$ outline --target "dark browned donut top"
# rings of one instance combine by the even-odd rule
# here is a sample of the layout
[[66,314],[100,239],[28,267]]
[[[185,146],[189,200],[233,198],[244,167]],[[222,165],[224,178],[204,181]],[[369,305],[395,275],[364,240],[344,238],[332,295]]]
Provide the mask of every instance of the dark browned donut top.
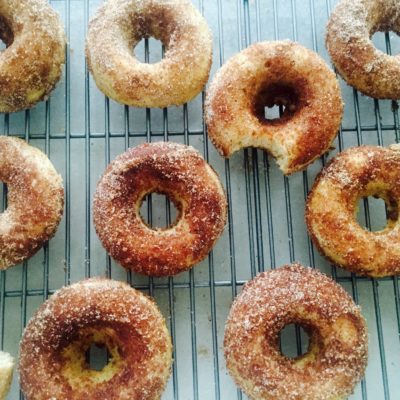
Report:
[[[94,220],[97,232],[105,248],[121,265],[141,273],[158,276],[165,275],[172,275],[187,269],[204,258],[208,253],[222,232],[226,219],[226,200],[224,192],[216,174],[196,150],[189,146],[173,143],[159,143],[145,144],[130,149],[115,159],[108,167],[97,187],[94,202]],[[151,229],[143,221],[140,215],[140,204],[145,195],[152,192],[163,193],[170,197],[178,207],[180,215],[176,224],[168,229]]]

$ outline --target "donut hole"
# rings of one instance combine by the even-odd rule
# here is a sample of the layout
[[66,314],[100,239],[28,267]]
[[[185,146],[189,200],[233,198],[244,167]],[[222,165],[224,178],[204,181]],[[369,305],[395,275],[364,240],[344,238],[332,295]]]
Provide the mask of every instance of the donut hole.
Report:
[[[280,350],[283,355],[288,358],[293,359],[300,357],[308,353],[310,345],[310,340],[309,329],[306,327],[296,323],[290,323],[285,326],[279,333],[280,346]],[[300,339],[301,347],[299,350],[297,342],[298,338]]]
[[400,47],[400,37],[398,32],[392,31],[376,31],[371,36],[371,40],[376,48],[380,50],[385,53],[389,52],[388,51],[388,45],[390,41],[390,48],[393,54],[398,54]]
[[134,56],[139,62],[149,64],[154,64],[160,62],[164,57],[163,45],[162,41],[158,40],[153,37],[143,38],[134,46],[133,51]]
[[284,105],[282,106],[275,105],[272,107],[265,106],[264,109],[264,119],[267,120],[272,120],[279,119],[286,108]]
[[72,341],[68,341],[61,352],[62,364],[61,374],[65,377],[73,388],[81,387],[83,382],[89,383],[92,382],[99,383],[106,382],[113,378],[120,371],[122,363],[121,348],[119,341],[112,329],[105,327],[90,327],[81,329]]
[[374,232],[378,232],[391,227],[398,219],[398,209],[397,202],[388,196],[383,197],[381,195],[362,196],[358,201],[358,205],[356,209],[356,219],[360,226],[367,230]]
[[110,354],[107,347],[104,343],[99,343],[93,342],[90,346],[85,353],[85,359],[87,364],[91,370],[97,371],[101,371],[108,365],[109,361]]
[[163,230],[168,229],[177,224],[180,214],[180,208],[178,203],[170,196],[157,192],[152,192],[144,196],[140,209],[140,215],[143,222],[149,227],[155,230]]
[[7,20],[2,16],[0,16],[0,51],[5,49],[10,46],[13,42],[14,40],[14,36],[12,31],[11,26]]
[[284,122],[292,117],[297,112],[300,107],[299,96],[297,90],[292,86],[281,84],[273,84],[262,88],[257,94],[254,99],[253,108],[254,113],[260,121],[265,124],[272,123],[279,123]]

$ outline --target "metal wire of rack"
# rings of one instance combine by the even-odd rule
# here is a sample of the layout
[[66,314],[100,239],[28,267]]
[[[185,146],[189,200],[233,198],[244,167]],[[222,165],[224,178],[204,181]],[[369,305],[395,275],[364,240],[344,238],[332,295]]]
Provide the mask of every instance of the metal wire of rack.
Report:
[[[135,287],[155,297],[168,322],[174,345],[174,361],[172,375],[163,399],[245,399],[227,374],[222,349],[224,324],[232,300],[246,281],[261,271],[296,260],[324,271],[342,284],[362,307],[370,331],[370,358],[366,375],[351,399],[400,399],[400,303],[398,278],[370,279],[353,275],[331,266],[315,250],[307,235],[304,222],[304,201],[316,174],[326,162],[326,156],[301,173],[284,178],[272,159],[264,152],[252,148],[241,151],[228,160],[223,160],[209,143],[203,119],[204,93],[186,105],[162,110],[134,109],[117,104],[104,97],[95,86],[84,61],[84,41],[89,19],[101,1],[77,0],[54,0],[50,3],[63,17],[68,38],[67,61],[62,80],[49,99],[34,109],[0,118],[0,130],[6,135],[18,135],[45,151],[63,176],[66,193],[64,218],[55,238],[30,260],[0,274],[0,346],[16,356],[23,328],[36,308],[59,287],[89,276],[104,275],[130,282]],[[147,278],[125,272],[106,255],[93,230],[91,211],[92,196],[98,179],[109,161],[130,146],[155,140],[171,140],[190,144],[199,149],[218,172],[225,186],[230,206],[226,231],[208,258],[189,272],[170,278]],[[289,38],[317,51],[329,62],[323,43],[325,24],[334,2],[330,0],[215,0],[195,0],[195,4],[204,14],[214,34],[214,58],[211,76],[229,57],[255,41]],[[346,108],[341,131],[335,143],[336,149],[329,156],[348,147],[365,143],[385,145],[399,141],[400,124],[397,103],[375,100],[362,96],[341,81]],[[367,199],[361,205],[360,222],[371,230],[385,222],[385,211],[382,205]],[[169,202],[162,199],[149,199],[145,205],[149,223],[168,224],[173,216]],[[300,354],[307,340],[297,328],[282,335],[282,349]],[[135,50],[146,63],[161,57],[162,47],[150,39]],[[373,39],[377,46],[390,53],[400,51],[400,42],[388,32]],[[22,398],[15,377],[10,395],[11,399]],[[6,190],[2,190],[2,207],[6,206]]]

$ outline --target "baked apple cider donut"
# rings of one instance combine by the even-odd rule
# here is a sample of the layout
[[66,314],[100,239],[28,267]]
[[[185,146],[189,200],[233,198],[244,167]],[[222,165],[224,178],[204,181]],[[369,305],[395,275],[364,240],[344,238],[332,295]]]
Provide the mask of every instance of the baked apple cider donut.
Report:
[[[316,53],[290,41],[257,42],[229,59],[216,74],[207,92],[205,117],[210,138],[220,153],[225,157],[244,147],[259,147],[271,153],[284,173],[289,174],[303,169],[314,160],[328,150],[338,131],[342,117],[343,107],[339,85],[334,74]],[[280,118],[269,119],[265,115],[265,108],[275,105],[286,107]]]
[[[93,212],[96,231],[103,245],[112,257],[124,267],[143,274],[158,276],[170,276],[186,270],[206,257],[221,234],[226,221],[227,206],[225,194],[217,175],[197,151],[192,147],[174,143],[159,143],[143,144],[130,149],[116,158],[107,168],[96,189]],[[179,213],[176,224],[163,229],[153,229],[146,225],[140,215],[140,207],[145,195],[155,192],[168,196],[174,203]]]
[[[262,273],[247,283],[232,305],[226,325],[224,343],[225,356],[228,370],[236,382],[252,400],[344,400],[352,393],[357,383],[363,376],[367,361],[367,339],[366,324],[359,308],[341,286],[325,275],[313,269],[294,264]],[[279,348],[279,333],[288,324],[298,324],[309,334],[309,345],[308,352],[296,358],[290,358],[282,354]]]
[[[205,20],[192,4],[190,0],[108,0],[101,6],[90,23],[87,37],[86,54],[89,66],[98,87],[105,95],[123,104],[141,107],[166,107],[172,105],[180,105],[190,100],[200,92],[208,79],[212,55],[212,42],[211,33]],[[143,38],[150,36],[160,40],[165,46],[165,56],[160,62],[153,64],[141,63],[131,51]]]
[[[398,206],[400,202],[400,145],[393,145],[388,148],[372,146],[366,146],[350,148],[337,155],[318,175],[309,194],[306,205],[306,219],[308,230],[313,241],[322,254],[334,263],[348,270],[359,274],[377,277],[400,274],[400,227]],[[372,232],[360,226],[356,219],[359,199],[369,196],[379,197],[385,201],[387,210],[387,225],[383,230]]]
[[327,28],[326,43],[327,49],[337,70],[346,82],[368,96],[383,99],[400,99],[400,56],[391,56],[377,49],[370,39],[374,33],[380,31],[389,31],[400,32],[400,4],[398,0],[341,0],[330,16]]
[[14,358],[10,354],[6,352],[0,351],[0,400],[6,400],[12,381],[15,362]]
[[[156,305],[151,299],[124,283],[102,278],[91,278],[61,289],[42,305],[29,322],[24,332],[20,347],[19,367],[21,386],[27,400],[112,400],[156,400],[160,398],[170,374],[172,359],[172,345],[165,321]],[[102,370],[91,369],[86,358],[92,344],[106,347],[110,356],[108,363]]]
[[6,44],[7,48],[0,52],[0,112],[13,112],[29,108],[45,98],[53,89],[60,78],[62,66],[65,62],[65,48],[66,38],[59,17],[46,0],[1,0],[0,5],[0,39]]
[[20,263],[35,254],[41,246],[55,234],[63,212],[64,191],[61,178],[50,161],[44,153],[38,149],[17,138],[0,136],[0,181],[7,184],[7,207],[4,212],[0,214],[0,269],[5,269],[13,265]]

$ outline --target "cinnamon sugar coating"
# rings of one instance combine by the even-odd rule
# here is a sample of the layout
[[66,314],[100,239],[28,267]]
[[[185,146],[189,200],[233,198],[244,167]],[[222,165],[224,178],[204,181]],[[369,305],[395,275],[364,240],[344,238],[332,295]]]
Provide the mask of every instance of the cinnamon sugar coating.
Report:
[[0,400],[6,400],[12,381],[15,362],[14,358],[10,354],[6,352],[0,351]]
[[[212,42],[211,33],[205,20],[192,4],[190,0],[108,0],[99,9],[90,23],[87,37],[86,54],[88,64],[98,87],[105,95],[123,104],[141,107],[164,107],[183,104],[196,96],[207,82],[212,59]],[[142,39],[151,36],[159,40],[165,45],[165,56],[160,62],[153,64],[142,63],[132,54],[132,50]]]
[[[124,283],[102,278],[92,278],[58,290],[54,295],[41,306],[29,322],[24,332],[21,344],[19,365],[21,386],[27,400],[88,400],[118,399],[123,400],[156,400],[160,398],[170,374],[172,349],[170,337],[164,320],[156,305],[151,299]],[[106,346],[111,356],[108,364],[100,371],[90,369],[85,357],[85,353],[93,343]]]
[[[225,356],[228,369],[235,381],[252,400],[338,400],[347,398],[363,375],[367,361],[367,336],[365,320],[349,295],[334,281],[318,271],[295,264],[291,264],[278,269],[262,273],[247,283],[232,305],[226,325],[224,343]],[[287,325],[293,323],[301,325],[311,337],[308,353],[293,359],[284,356],[279,349],[279,332]]]
[[[197,151],[192,147],[174,143],[157,142],[149,144],[143,144],[128,150],[116,158],[107,168],[97,187],[94,200],[93,212],[96,231],[103,245],[112,257],[124,267],[143,274],[158,276],[173,275],[188,269],[205,258],[221,234],[226,222],[226,210],[227,206],[225,194],[217,175]],[[174,202],[179,212],[177,223],[165,229],[152,229],[145,224],[140,215],[141,202],[146,195],[153,192],[164,194]]]
[[[400,202],[400,150],[399,145],[393,145],[388,148],[373,146],[365,146],[350,148],[337,155],[318,175],[308,197],[306,207],[306,220],[309,233],[313,241],[323,255],[336,264],[350,271],[363,275],[378,277],[400,274],[400,227],[398,209]],[[387,207],[387,226],[380,231],[372,232],[360,226],[356,219],[359,199],[369,196],[375,196],[383,199]]]
[[6,210],[0,214],[0,269],[5,269],[13,265],[20,263],[35,254],[43,244],[55,234],[63,213],[64,192],[61,178],[50,161],[44,153],[38,149],[17,138],[0,136],[0,181],[6,183],[8,189],[7,198],[8,202]]
[[[260,42],[252,45],[229,59],[216,74],[207,92],[205,116],[210,138],[222,156],[228,157],[237,150],[247,147],[259,147],[271,153],[284,173],[288,174],[301,170],[328,150],[338,131],[342,117],[343,107],[339,85],[334,74],[317,54],[296,43],[288,41]],[[271,107],[276,104],[286,107],[280,119],[265,119],[264,107]]]
[[53,89],[61,76],[62,66],[65,62],[65,46],[66,40],[59,16],[45,0],[2,0],[0,4],[0,37],[8,47],[0,53],[0,112],[14,112],[32,107],[38,102],[44,99]]
[[400,3],[396,0],[341,0],[332,13],[327,26],[326,45],[328,51],[337,70],[347,83],[367,95],[375,98],[386,99],[400,99],[400,60],[398,56],[389,56],[375,47],[371,40],[372,35],[376,32],[395,31],[398,35],[400,31]]

